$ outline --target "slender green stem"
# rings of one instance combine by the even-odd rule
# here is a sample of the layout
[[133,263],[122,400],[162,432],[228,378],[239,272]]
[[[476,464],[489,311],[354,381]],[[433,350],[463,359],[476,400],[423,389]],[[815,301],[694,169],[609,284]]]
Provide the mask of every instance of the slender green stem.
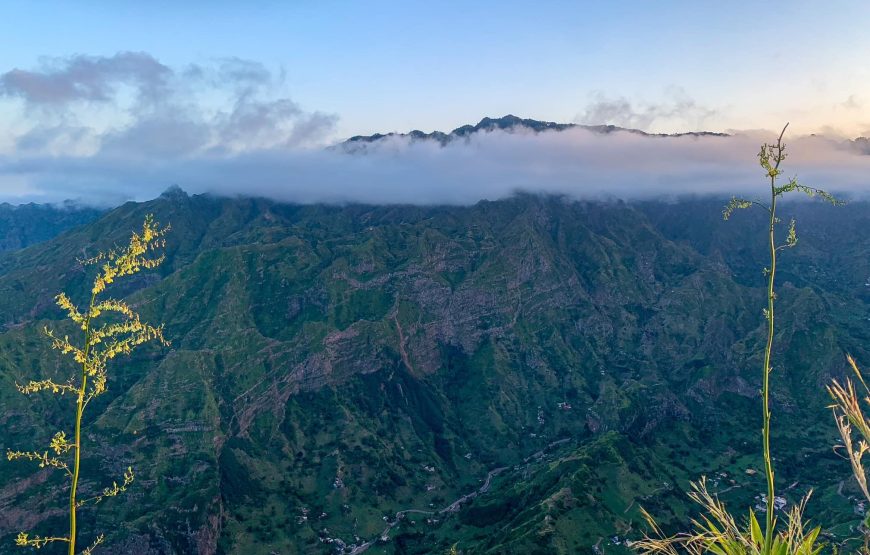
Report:
[[768,335],[764,355],[762,396],[763,404],[763,446],[765,470],[767,483],[765,546],[764,553],[771,553],[774,530],[774,473],[771,456],[770,437],[771,414],[769,406],[769,385],[771,352],[774,335],[774,303],[775,299],[774,284],[776,265],[775,225],[776,221],[775,212],[776,206],[775,177],[771,177],[772,196],[771,200],[769,234],[770,262],[767,293],[768,301],[767,315],[768,325]]
[[87,382],[87,361],[90,354],[91,341],[90,324],[97,293],[93,293],[91,299],[86,319],[84,332],[85,338],[82,367],[81,384],[78,394],[75,425],[74,466],[71,482],[70,499],[70,523],[68,555],[75,555],[75,548],[77,531],[76,520],[77,501],[76,496],[80,470],[80,457],[82,441],[81,432],[81,425]]
[[768,303],[767,309],[768,333],[764,354],[762,395],[763,407],[763,452],[767,484],[765,540],[763,554],[771,554],[774,536],[775,512],[775,493],[774,472],[771,454],[770,441],[771,415],[769,399],[771,366],[771,354],[774,337],[774,320],[776,257],[777,247],[775,239],[776,211],[776,205],[777,199],[781,192],[777,190],[776,183],[780,165],[785,156],[782,139],[789,124],[786,124],[781,133],[773,150],[775,154],[769,150],[767,155],[773,154],[774,163],[771,168],[768,157],[765,163],[769,175],[771,191],[771,203],[769,209],[769,243],[770,265],[768,275],[767,299]]
[[[70,499],[70,521],[69,544],[68,555],[75,555],[76,529],[76,496],[80,467],[81,423],[81,418],[83,406],[83,395],[80,389],[77,407],[75,430],[75,444],[74,467],[71,486]],[[83,388],[86,377],[83,371]]]

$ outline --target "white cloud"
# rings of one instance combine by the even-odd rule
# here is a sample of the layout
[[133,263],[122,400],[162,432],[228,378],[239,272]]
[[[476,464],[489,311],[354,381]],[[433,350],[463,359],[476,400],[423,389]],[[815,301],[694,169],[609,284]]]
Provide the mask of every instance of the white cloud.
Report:
[[218,60],[208,65],[192,65],[180,70],[171,69],[147,54],[125,52],[109,57],[78,56],[44,60],[38,70],[14,69],[0,75],[0,99],[18,102],[28,128],[0,130],[14,136],[14,149],[5,151],[10,155],[28,154],[80,155],[85,151],[100,157],[184,157],[214,150],[233,152],[318,143],[333,129],[336,118],[327,114],[306,112],[287,96],[282,76],[273,74],[260,64],[237,59]]
[[[755,159],[759,144],[775,134],[753,132],[727,137],[652,137],[626,132],[600,134],[577,128],[561,132],[483,132],[446,144],[392,137],[352,154],[340,148],[320,148],[337,120],[333,115],[304,110],[286,94],[283,78],[257,63],[232,58],[173,70],[146,54],[122,53],[112,57],[77,57],[47,61],[37,70],[12,70],[0,76],[0,96],[19,104],[25,126],[0,130],[0,134],[13,135],[12,147],[0,154],[0,200],[58,201],[71,198],[99,205],[152,198],[174,183],[192,193],[263,196],[290,202],[435,203],[465,204],[502,198],[520,191],[563,194],[583,198],[603,196],[633,198],[669,195],[764,191],[764,179]],[[797,173],[809,183],[862,195],[869,188],[870,157],[840,141],[811,137],[794,139],[786,171]],[[623,99],[599,98],[582,118],[592,123],[613,123],[640,128],[668,118],[696,118],[700,123],[713,112],[678,94],[670,105],[638,107]]]
[[[74,198],[92,202],[117,202],[123,199],[151,199],[173,183],[192,193],[262,196],[289,202],[452,204],[470,204],[482,199],[498,200],[519,191],[563,194],[578,198],[616,197],[637,198],[690,194],[765,194],[764,176],[755,159],[759,143],[771,135],[749,134],[726,137],[652,137],[626,132],[600,134],[581,129],[540,133],[500,131],[474,134],[469,140],[456,140],[443,147],[436,143],[395,137],[376,143],[362,153],[350,154],[341,149],[292,149],[281,146],[234,153],[206,152],[187,157],[94,155],[86,157],[34,157],[0,162],[0,188],[10,176],[19,182],[23,178],[40,192],[41,198],[55,200]],[[863,195],[870,187],[870,156],[862,155],[840,143],[816,137],[792,140],[786,174],[798,173],[808,184]]]
[[659,103],[634,103],[622,96],[609,96],[599,91],[593,95],[593,99],[576,119],[580,123],[592,125],[615,125],[621,127],[648,130],[655,124],[671,129],[684,126],[697,130],[703,130],[705,123],[718,115],[718,111],[699,104],[678,87],[672,87],[667,91],[668,101]]

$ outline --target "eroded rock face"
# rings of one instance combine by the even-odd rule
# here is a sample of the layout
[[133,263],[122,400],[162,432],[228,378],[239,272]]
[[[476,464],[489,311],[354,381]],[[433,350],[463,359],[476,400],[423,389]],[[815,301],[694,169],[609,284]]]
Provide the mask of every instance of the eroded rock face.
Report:
[[[116,366],[109,383],[115,397],[96,411],[91,425],[89,467],[105,474],[86,477],[83,489],[96,491],[128,464],[137,469],[137,490],[87,519],[86,528],[109,530],[112,553],[309,553],[338,538],[347,545],[378,537],[387,509],[439,507],[479,487],[477,480],[495,468],[509,468],[517,488],[493,487],[504,508],[481,508],[458,516],[459,534],[511,522],[546,522],[547,538],[561,538],[557,500],[570,499],[570,518],[588,523],[582,533],[591,537],[637,516],[602,504],[604,498],[632,504],[632,487],[654,497],[674,490],[662,458],[746,412],[756,394],[761,290],[746,268],[760,266],[753,252],[731,259],[727,233],[708,215],[721,213],[718,201],[686,205],[688,216],[676,205],[571,202],[561,199],[525,197],[462,208],[297,207],[259,201],[167,196],[145,205],[129,205],[88,226],[19,256],[14,265],[0,266],[0,311],[11,325],[0,337],[0,353],[17,364],[10,377],[36,370],[60,377],[66,371],[38,340],[36,326],[57,317],[47,300],[62,287],[72,294],[83,291],[86,276],[66,270],[71,253],[112,244],[114,229],[125,230],[148,211],[173,224],[164,274],[144,277],[123,293],[149,320],[166,322],[172,350],[148,352]],[[822,404],[807,384],[838,370],[839,344],[862,354],[859,328],[840,325],[844,306],[859,312],[870,297],[848,279],[858,266],[835,271],[808,229],[806,259],[788,262],[780,310],[800,316],[793,323],[784,318],[777,360],[785,368],[773,402],[793,417]],[[65,421],[59,406],[38,400],[30,407],[13,392],[0,391],[5,447],[46,437]],[[52,526],[59,515],[41,508],[39,496],[61,486],[47,477],[28,494],[2,482],[0,531],[6,535],[19,525]],[[592,462],[600,458],[619,471],[626,488],[597,493],[598,480],[611,480]],[[450,527],[437,525],[408,542],[445,541]],[[755,426],[736,427],[735,445],[751,441]],[[747,245],[754,241],[752,223],[735,231]],[[697,478],[685,467],[677,479]],[[544,516],[528,507],[551,507]],[[826,226],[825,243],[837,243]],[[12,479],[1,465],[0,480]]]

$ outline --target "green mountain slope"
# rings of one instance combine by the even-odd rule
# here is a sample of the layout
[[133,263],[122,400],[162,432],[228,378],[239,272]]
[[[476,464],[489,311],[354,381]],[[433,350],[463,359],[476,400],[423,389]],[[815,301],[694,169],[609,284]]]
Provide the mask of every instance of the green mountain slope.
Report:
[[[640,503],[674,527],[691,512],[683,493],[689,481],[707,473],[735,506],[751,505],[763,482],[749,471],[757,467],[757,393],[762,335],[759,224],[750,214],[723,224],[719,200],[688,200],[676,203],[594,203],[528,196],[465,207],[290,206],[259,200],[189,197],[176,191],[146,204],[127,204],[58,238],[0,258],[0,407],[0,448],[27,448],[68,424],[58,400],[21,397],[11,385],[29,375],[63,377],[68,370],[38,335],[43,325],[61,318],[50,299],[60,289],[81,297],[89,281],[74,259],[121,241],[151,212],[173,227],[159,274],[140,275],[122,293],[149,321],[166,321],[171,350],[147,350],[113,369],[110,391],[90,413],[84,491],[96,491],[133,464],[139,478],[130,494],[81,513],[85,534],[105,529],[111,553],[347,553],[366,543],[368,553],[438,553],[455,543],[469,553],[554,553],[619,552],[638,529]],[[844,349],[868,361],[866,225],[869,205],[857,202],[840,213],[805,204],[790,206],[802,229],[800,248],[784,257],[774,403],[778,476],[791,501],[813,486],[818,492],[811,507],[844,536],[855,517],[847,466],[830,452],[834,431],[821,385],[841,370]],[[13,552],[11,538],[18,529],[63,530],[61,481],[18,463],[0,466],[0,552]],[[455,510],[446,510],[457,498],[478,492]]]
[[41,205],[37,204],[11,205],[3,202],[0,206],[0,253],[17,250],[52,238],[71,228],[93,221],[103,214],[102,210],[70,205],[64,206]]

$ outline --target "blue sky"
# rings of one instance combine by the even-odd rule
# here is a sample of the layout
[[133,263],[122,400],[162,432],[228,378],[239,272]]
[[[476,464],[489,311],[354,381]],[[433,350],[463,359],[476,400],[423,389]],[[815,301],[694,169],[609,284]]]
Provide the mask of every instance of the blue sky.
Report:
[[[844,141],[870,132],[870,2],[546,2],[299,1],[295,2],[101,2],[82,0],[78,2],[3,2],[0,34],[0,201],[50,201],[71,198],[101,204],[150,198],[174,183],[192,192],[264,195],[291,201],[434,202],[465,203],[508,196],[518,189],[582,195],[644,196],[696,191],[723,192],[752,183],[757,144],[770,138],[788,120],[803,174],[852,192],[866,192],[870,165],[866,144]],[[394,141],[373,148],[363,157],[323,148],[352,135],[416,129],[445,130],[507,113],[551,121],[615,125],[655,132],[730,131],[734,138],[655,142],[625,135],[605,137],[573,133],[510,136],[494,133],[448,149]]]
[[36,68],[41,57],[64,57],[76,54],[110,56],[122,51],[146,52],[167,66],[177,67],[230,56],[260,62],[276,73],[284,72],[286,93],[303,108],[337,115],[336,137],[386,130],[446,129],[490,115],[514,114],[557,121],[581,121],[591,103],[624,99],[636,110],[693,102],[707,113],[658,117],[647,126],[656,131],[686,130],[701,124],[712,129],[774,127],[787,118],[797,130],[811,132],[829,126],[853,135],[870,127],[870,2],[510,2],[343,2],[324,0],[292,2],[5,2],[1,27],[0,71]]

